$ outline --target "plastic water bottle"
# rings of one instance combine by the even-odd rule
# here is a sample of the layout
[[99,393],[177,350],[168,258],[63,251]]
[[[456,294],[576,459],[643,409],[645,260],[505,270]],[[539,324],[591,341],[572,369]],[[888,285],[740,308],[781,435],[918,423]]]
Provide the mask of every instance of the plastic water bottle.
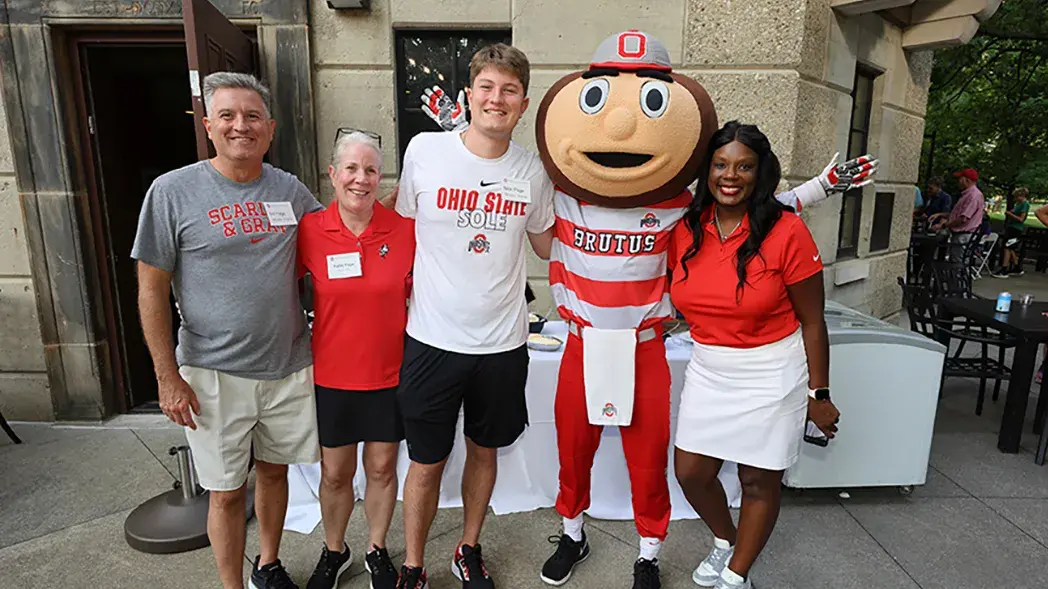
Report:
[[1012,296],[1009,292],[1001,292],[998,296],[996,303],[996,312],[1006,313],[1010,311]]

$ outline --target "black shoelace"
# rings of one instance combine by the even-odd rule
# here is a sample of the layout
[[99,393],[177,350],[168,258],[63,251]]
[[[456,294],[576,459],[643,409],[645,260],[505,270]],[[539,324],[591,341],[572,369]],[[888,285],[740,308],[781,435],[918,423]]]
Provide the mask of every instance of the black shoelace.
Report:
[[296,585],[292,581],[283,567],[279,565],[278,566],[264,573],[268,579],[266,585],[266,589],[295,589]]
[[372,574],[387,575],[397,575],[397,571],[393,565],[386,549],[380,548],[374,551],[370,556],[370,566]]
[[421,568],[409,568],[405,566],[402,569],[400,578],[397,587],[400,589],[416,589],[416,588],[421,580],[423,569]]
[[574,561],[578,554],[572,554],[579,552],[573,547],[577,545],[581,546],[581,542],[576,542],[565,534],[560,536],[552,535],[548,537],[548,542],[558,546],[552,558],[555,562]]
[[325,546],[322,553],[321,562],[318,566],[322,575],[326,578],[331,578],[335,577],[338,571],[339,567],[338,559],[342,556],[343,553],[336,553],[332,551]]
[[480,578],[489,578],[489,576],[484,565],[483,559],[480,546],[478,545],[473,548],[469,553],[462,556],[471,579],[478,573]]

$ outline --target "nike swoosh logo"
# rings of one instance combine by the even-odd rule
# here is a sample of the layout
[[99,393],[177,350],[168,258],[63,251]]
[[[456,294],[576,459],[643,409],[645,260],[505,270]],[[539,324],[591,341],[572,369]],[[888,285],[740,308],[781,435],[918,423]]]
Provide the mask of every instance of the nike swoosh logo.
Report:
[[813,261],[818,261],[820,257],[821,253],[820,255],[817,255],[813,256]]
[[259,238],[251,238],[250,241],[251,244],[255,244],[260,242],[266,239],[266,237],[263,237]]
[[480,184],[481,187],[485,187],[492,186],[498,184],[498,182],[487,182],[481,181]]

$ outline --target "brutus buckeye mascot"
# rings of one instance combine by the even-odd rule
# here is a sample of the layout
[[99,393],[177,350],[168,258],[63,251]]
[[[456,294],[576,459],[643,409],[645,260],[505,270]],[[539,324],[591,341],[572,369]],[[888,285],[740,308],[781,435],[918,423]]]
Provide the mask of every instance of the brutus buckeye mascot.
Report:
[[[565,584],[575,566],[589,555],[582,514],[590,505],[591,469],[604,425],[619,426],[630,479],[635,523],[640,536],[640,556],[634,566],[634,589],[660,587],[657,554],[666,535],[671,512],[667,470],[670,435],[670,374],[663,337],[662,322],[673,317],[667,278],[667,258],[671,232],[693,198],[687,187],[696,177],[710,137],[719,125],[712,101],[698,81],[672,72],[668,51],[660,41],[643,32],[629,31],[611,36],[600,45],[587,71],[573,73],[559,80],[543,98],[536,119],[537,145],[545,168],[556,186],[554,240],[548,276],[559,314],[568,322],[570,331],[561,365],[555,404],[560,470],[557,510],[563,518],[564,532],[542,570],[542,580],[553,585]],[[829,193],[867,184],[877,164],[866,156],[838,166],[833,161],[821,175],[776,198],[796,209],[824,199]]]

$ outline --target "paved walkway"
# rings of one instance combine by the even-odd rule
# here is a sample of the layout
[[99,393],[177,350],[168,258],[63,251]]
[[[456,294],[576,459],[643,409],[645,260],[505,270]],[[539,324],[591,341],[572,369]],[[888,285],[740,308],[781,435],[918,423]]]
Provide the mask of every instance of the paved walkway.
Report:
[[[1036,467],[1031,454],[1037,440],[1026,425],[1022,453],[1008,456],[996,450],[996,430],[1004,401],[988,403],[983,417],[974,416],[976,381],[949,380],[938,412],[927,484],[905,498],[893,490],[850,490],[850,498],[841,498],[836,490],[788,492],[777,529],[752,574],[760,589],[956,589],[977,588],[1042,589],[1048,586],[1048,467]],[[129,548],[123,538],[123,520],[133,507],[170,487],[177,467],[166,449],[183,441],[182,433],[155,416],[123,416],[100,427],[76,428],[34,424],[14,425],[27,442],[19,447],[0,440],[0,588],[39,589],[44,587],[167,588],[219,587],[210,549],[164,556],[142,554]],[[559,531],[559,516],[549,510],[489,518],[482,538],[490,569],[503,589],[541,588],[537,572],[552,549],[546,537]],[[593,552],[566,587],[628,588],[638,542],[631,522],[587,521]],[[675,522],[662,556],[664,588],[691,588],[690,574],[712,539],[700,521]],[[432,588],[443,589],[458,587],[447,566],[461,527],[461,510],[442,510],[436,519],[427,549]],[[304,587],[323,542],[320,527],[309,536],[285,533],[282,556],[294,579]],[[1003,280],[981,279],[975,289],[990,297],[1005,288],[1015,293],[1033,292],[1039,300],[1048,300],[1048,279],[1030,271],[1025,277]],[[359,502],[347,537],[353,550],[364,550],[365,524]],[[403,553],[403,530],[399,505],[390,534],[390,551],[398,563]],[[342,588],[365,588],[369,585],[358,558]],[[258,552],[253,521],[245,560]]]

